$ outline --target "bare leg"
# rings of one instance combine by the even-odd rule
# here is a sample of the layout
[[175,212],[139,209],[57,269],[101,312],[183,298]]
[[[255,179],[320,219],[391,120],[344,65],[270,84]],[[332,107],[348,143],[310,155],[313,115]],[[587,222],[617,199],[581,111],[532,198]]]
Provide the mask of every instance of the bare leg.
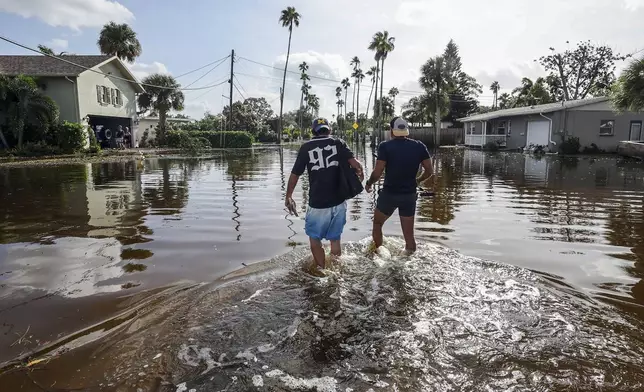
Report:
[[342,256],[341,255],[341,240],[332,240],[330,241],[331,245],[331,254],[336,257]]
[[405,248],[407,252],[416,252],[416,244],[414,236],[414,228],[415,218],[414,216],[408,217],[401,217],[400,218],[402,230],[406,245]]
[[310,238],[310,248],[314,259],[317,265],[321,268],[325,268],[325,253],[321,241],[316,239]]
[[382,246],[383,242],[383,237],[382,228],[384,224],[389,217],[376,208],[374,212],[373,224],[372,233],[373,240],[376,248]]

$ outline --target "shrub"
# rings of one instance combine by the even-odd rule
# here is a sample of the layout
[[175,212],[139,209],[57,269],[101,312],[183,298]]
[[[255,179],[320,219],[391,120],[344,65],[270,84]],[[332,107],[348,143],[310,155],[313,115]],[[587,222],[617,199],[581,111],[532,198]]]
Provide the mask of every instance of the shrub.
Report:
[[487,151],[494,152],[499,150],[499,144],[494,141],[489,141],[481,148],[485,151]]
[[58,155],[62,154],[64,151],[60,147],[48,144],[43,141],[35,143],[27,143],[23,144],[22,148],[13,150],[13,155],[19,156],[30,157],[38,157]]
[[581,147],[580,142],[578,137],[569,137],[561,143],[560,148],[560,152],[564,154],[578,154]]
[[86,140],[86,132],[84,127],[80,124],[65,121],[65,122],[52,126],[50,130],[50,144],[58,147],[62,152],[69,153],[80,151],[85,148]]
[[99,143],[98,142],[94,131],[91,128],[87,130],[89,137],[89,147],[88,151],[91,153],[97,153],[101,151],[101,148]]
[[585,146],[583,150],[583,153],[586,154],[598,154],[603,152],[595,143],[591,143],[591,145],[589,146]]
[[178,131],[170,131],[167,136],[166,139],[168,147],[181,148],[182,145],[187,145],[193,143],[188,139],[203,139],[209,142],[209,146],[205,147],[220,148],[247,148],[252,147],[253,142],[253,138],[248,132],[238,131],[198,131],[194,132]]
[[264,131],[260,131],[257,135],[257,141],[263,143],[275,143],[278,141],[278,137],[276,133],[271,131],[263,130]]

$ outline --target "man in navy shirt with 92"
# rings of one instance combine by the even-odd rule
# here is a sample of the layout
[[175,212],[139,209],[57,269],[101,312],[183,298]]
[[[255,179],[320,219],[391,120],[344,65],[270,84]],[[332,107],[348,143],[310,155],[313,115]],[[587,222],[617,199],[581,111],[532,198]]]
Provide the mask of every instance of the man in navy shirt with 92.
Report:
[[[395,117],[390,124],[392,139],[381,143],[378,148],[376,165],[365,187],[366,192],[371,192],[373,184],[377,182],[386,168],[384,184],[378,199],[374,216],[372,234],[375,247],[380,247],[383,242],[382,226],[389,217],[398,209],[407,252],[413,252],[417,249],[414,237],[414,224],[417,196],[417,188],[419,184],[433,176],[433,170],[428,150],[423,143],[408,138],[409,132],[408,124],[402,117]],[[421,176],[417,177],[418,171],[421,164],[424,170]]]
[[289,179],[286,195],[285,205],[290,209],[294,203],[292,195],[299,178],[306,170],[309,176],[309,205],[305,220],[305,232],[309,236],[311,251],[318,268],[325,268],[325,254],[321,240],[326,239],[331,242],[331,255],[336,256],[341,256],[341,237],[346,220],[346,201],[339,192],[340,176],[340,162],[345,161],[356,171],[361,181],[363,180],[362,167],[344,141],[330,137],[332,131],[330,125],[326,119],[320,118],[313,121],[312,129],[314,137],[309,141],[302,145],[299,151]]

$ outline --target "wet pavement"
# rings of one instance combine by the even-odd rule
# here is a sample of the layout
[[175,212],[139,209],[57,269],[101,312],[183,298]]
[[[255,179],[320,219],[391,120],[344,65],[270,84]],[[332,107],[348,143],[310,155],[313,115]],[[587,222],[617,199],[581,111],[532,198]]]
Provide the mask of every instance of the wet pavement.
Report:
[[[438,174],[435,197],[420,200],[416,228],[424,249],[410,259],[397,254],[398,219],[394,218],[384,227],[390,243],[382,255],[364,256],[374,202],[373,195],[363,194],[350,202],[345,240],[352,241],[340,265],[327,279],[314,279],[302,272],[306,249],[302,218],[288,217],[281,202],[296,151],[271,149],[219,154],[207,159],[167,159],[67,166],[0,169],[0,361],[5,365],[0,384],[23,390],[205,390],[397,390],[640,390],[644,381],[642,329],[644,232],[644,165],[612,157],[538,158],[516,154],[487,154],[475,151],[443,150],[435,157]],[[305,211],[307,183],[304,178],[295,194],[298,207]],[[370,168],[374,162],[370,148],[356,152]]]

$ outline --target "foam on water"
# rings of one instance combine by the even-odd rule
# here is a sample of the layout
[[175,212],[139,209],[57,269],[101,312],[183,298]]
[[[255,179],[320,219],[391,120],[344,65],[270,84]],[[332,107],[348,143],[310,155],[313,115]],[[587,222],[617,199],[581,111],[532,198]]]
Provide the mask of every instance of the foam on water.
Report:
[[241,391],[262,387],[268,390],[367,391],[423,391],[553,391],[574,388],[581,390],[640,390],[644,385],[644,349],[638,321],[606,305],[584,300],[582,296],[556,291],[537,275],[524,269],[468,257],[439,245],[422,244],[414,255],[404,255],[402,240],[387,239],[385,247],[368,255],[368,240],[348,245],[339,262],[334,264],[323,280],[302,273],[301,257],[290,260],[285,274],[236,282],[210,291],[193,302],[179,323],[182,327],[164,347],[175,347],[177,363],[168,364],[173,384],[201,390]]

